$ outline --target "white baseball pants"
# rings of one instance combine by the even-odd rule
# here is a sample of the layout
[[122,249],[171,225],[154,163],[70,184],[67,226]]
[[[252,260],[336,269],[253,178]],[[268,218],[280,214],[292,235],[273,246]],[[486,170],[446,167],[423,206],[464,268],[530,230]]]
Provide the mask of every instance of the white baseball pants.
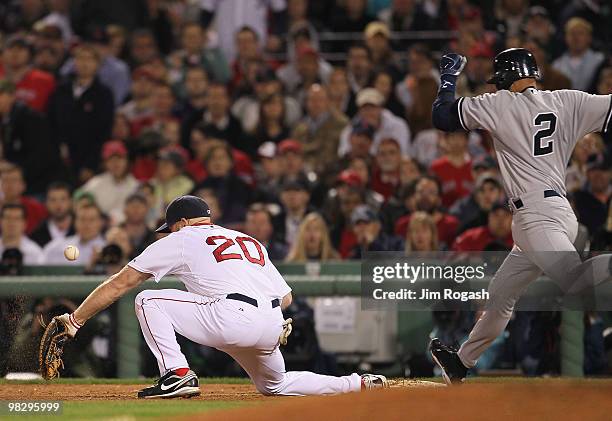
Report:
[[361,377],[357,374],[340,377],[321,375],[310,372],[286,372],[283,357],[278,346],[278,339],[282,329],[283,318],[280,307],[272,308],[271,303],[259,303],[259,308],[240,301],[224,299],[213,299],[180,290],[166,289],[164,290],[145,290],[138,294],[135,301],[136,314],[146,342],[157,360],[161,375],[171,370],[189,366],[176,340],[175,331],[196,343],[216,348],[229,354],[242,366],[256,386],[257,390],[266,395],[308,395],[337,394],[361,390]]
[[567,199],[563,197],[543,198],[543,192],[537,192],[521,197],[524,207],[513,212],[512,233],[515,245],[498,270],[491,281],[488,288],[490,299],[486,309],[472,330],[467,341],[460,347],[459,356],[466,367],[474,367],[478,358],[504,330],[511,317],[516,302],[527,287],[543,273],[549,276],[564,292],[572,294],[611,279],[610,272],[611,263],[610,254],[598,256],[582,262],[573,244],[577,235],[578,225],[575,215]]

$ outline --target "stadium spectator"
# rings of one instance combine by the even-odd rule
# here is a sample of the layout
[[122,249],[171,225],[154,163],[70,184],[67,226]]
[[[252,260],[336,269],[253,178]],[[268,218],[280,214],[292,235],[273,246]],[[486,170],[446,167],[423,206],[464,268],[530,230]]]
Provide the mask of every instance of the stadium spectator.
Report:
[[133,71],[131,77],[132,81],[130,94],[130,100],[117,109],[120,114],[126,117],[131,124],[143,119],[152,117],[153,112],[152,108],[153,90],[155,82],[153,74],[144,66],[140,66]]
[[502,0],[495,3],[495,14],[496,24],[502,33],[506,38],[511,37],[520,36],[522,25],[528,13],[529,1],[527,0]]
[[255,174],[255,184],[257,185],[256,196],[257,200],[263,202],[268,203],[278,201],[278,197],[280,193],[280,187],[282,183],[283,169],[283,164],[282,159],[277,152],[277,145],[270,142],[261,145],[258,149],[259,167]]
[[473,193],[456,201],[450,209],[449,213],[454,216],[460,221],[457,232],[459,234],[471,228],[487,225],[488,214],[495,203],[501,201],[504,197],[502,186],[498,178],[489,173],[484,173],[479,176],[476,181]]
[[286,139],[278,144],[277,152],[281,160],[282,171],[284,180],[293,180],[305,177],[304,158],[303,148],[301,143],[293,139]]
[[235,173],[235,164],[230,146],[226,144],[221,144],[210,148],[204,160],[205,168],[208,175],[203,181],[196,186],[196,189],[208,189],[212,190],[217,198],[223,213],[223,220],[233,224],[244,221],[245,214],[248,206],[251,202],[253,196],[252,189]]
[[295,98],[298,102],[303,103],[304,97],[310,86],[316,83],[326,83],[332,71],[332,66],[326,61],[322,59],[316,49],[309,45],[302,45],[295,50],[295,60],[281,67],[277,70],[277,77],[283,84],[287,92]]
[[102,159],[105,170],[104,172],[91,178],[82,188],[83,191],[91,193],[100,209],[105,214],[110,218],[113,224],[121,223],[123,216],[123,207],[126,200],[138,187],[138,182],[129,172],[128,152],[123,142],[116,140],[111,140],[104,144],[102,150]]
[[407,255],[412,252],[434,252],[439,250],[437,228],[435,222],[431,216],[425,212],[417,211],[412,215],[406,235],[405,244],[405,251]]
[[[153,86],[151,92],[151,113],[140,118],[133,120],[131,126],[131,131],[134,136],[138,136],[148,131],[156,132],[163,136],[165,132],[165,128],[173,123],[177,124],[178,120],[176,116],[176,97],[170,85],[164,82],[158,81]],[[165,139],[166,143],[170,139]]]
[[[366,8],[367,4],[367,0],[348,0],[341,2],[336,2],[336,7],[332,15],[332,20],[331,20],[334,30],[338,32],[362,32],[372,20],[367,14]],[[345,50],[347,46],[346,43],[336,43],[336,51],[341,51]]]
[[155,233],[149,228],[147,223],[148,205],[146,197],[140,193],[132,193],[125,201],[123,222],[121,226],[127,234],[133,250],[133,255],[138,255],[150,244],[156,240]]
[[81,45],[74,50],[74,77],[60,84],[52,96],[49,105],[49,117],[51,124],[53,137],[56,144],[67,146],[69,162],[79,181],[84,182],[93,176],[99,167],[102,144],[109,139],[114,119],[114,109],[112,92],[97,79],[96,74],[100,64],[100,57],[93,47],[86,45]]
[[586,166],[587,172],[587,183],[582,189],[574,193],[574,199],[578,221],[587,227],[591,236],[597,232],[598,228],[605,224],[608,212],[609,200],[612,195],[612,185],[611,185],[612,173],[609,157],[600,153],[589,156]]
[[245,138],[240,122],[230,112],[230,99],[226,86],[212,82],[208,88],[207,97],[207,108],[201,116],[202,121],[207,129],[209,129],[212,137],[218,138],[224,140],[234,147],[249,153],[250,151],[249,146],[244,144]]
[[391,46],[390,31],[388,26],[384,22],[376,21],[368,24],[364,31],[364,39],[367,46],[371,53],[373,66],[373,71],[376,73],[383,72],[391,76],[391,82],[396,82],[400,79],[401,75],[400,65],[395,57]]
[[188,147],[190,134],[194,126],[194,121],[198,121],[206,108],[207,102],[207,92],[209,84],[209,76],[203,68],[195,66],[190,66],[185,69],[183,78],[180,87],[182,91],[182,98],[179,104],[179,114],[181,118],[181,143],[184,147]]
[[[259,65],[264,65],[265,61],[262,56],[260,42],[260,37],[250,26],[244,26],[235,32],[233,36],[235,40],[236,50],[236,54],[231,65],[232,74],[231,85],[232,91],[236,91],[240,87],[249,82],[248,76],[252,68],[259,68]],[[221,51],[228,52],[223,47]],[[231,60],[230,56],[226,55],[227,58]]]
[[29,235],[47,216],[47,212],[44,206],[33,197],[25,196],[26,187],[23,171],[20,167],[10,164],[3,167],[0,171],[0,188],[2,195],[0,202],[3,205],[10,204],[21,205],[25,208],[26,228],[26,233]]
[[452,247],[453,251],[475,251],[498,250],[510,250],[513,245],[511,225],[512,227],[512,215],[507,205],[503,202],[496,202],[489,213],[487,225],[469,229],[457,237]]
[[74,231],[71,194],[71,189],[68,184],[60,182],[55,182],[50,184],[47,190],[45,205],[48,213],[48,218],[38,225],[36,228],[29,237],[41,247],[58,238],[64,238],[68,236],[74,235]]
[[563,55],[553,62],[553,67],[567,76],[571,81],[573,89],[585,91],[589,91],[594,82],[597,71],[604,61],[605,57],[601,52],[596,52],[591,49],[593,26],[583,18],[575,17],[567,21],[565,25],[565,40],[567,47],[567,51]]
[[[385,138],[391,138],[396,139],[400,146],[402,155],[409,155],[411,152],[411,144],[410,131],[405,121],[382,107],[384,99],[381,93],[373,88],[366,88],[359,92],[356,102],[359,108],[358,115],[360,119],[373,126],[375,129],[371,153],[375,154],[381,140]],[[352,129],[351,125],[347,125],[341,134],[338,155],[343,156],[350,151],[350,146],[349,137]]]
[[17,249],[23,254],[23,264],[28,265],[37,265],[42,263],[43,255],[41,247],[25,235],[26,221],[26,210],[24,206],[20,204],[3,204],[0,213],[1,242],[0,243],[0,256],[6,249]]
[[[330,191],[331,203],[325,207],[326,213],[326,218],[330,223],[330,235],[335,248],[338,250],[342,258],[347,258],[356,244],[356,238],[351,226],[351,216],[354,209],[363,204],[366,204],[366,191],[361,184],[361,180],[358,179],[349,183],[343,182],[335,189]],[[341,174],[340,179],[344,176]]]
[[362,205],[355,208],[351,214],[351,225],[356,238],[356,244],[351,251],[348,258],[353,259],[359,259],[363,258],[366,252],[394,251],[400,251],[404,249],[404,244],[402,239],[386,233],[381,229],[381,224],[375,212],[366,206]]
[[352,118],[357,113],[357,107],[355,103],[355,95],[350,88],[347,72],[344,68],[334,68],[329,77],[329,80],[326,86],[328,91],[331,107],[340,113]]
[[55,239],[46,245],[43,250],[43,263],[46,265],[66,265],[68,263],[64,255],[64,249],[69,245],[75,245],[79,250],[79,257],[71,263],[80,266],[86,266],[91,262],[95,252],[100,250],[105,246],[105,241],[102,235],[103,223],[103,216],[99,208],[92,204],[83,204],[75,208],[75,235]]
[[261,203],[254,203],[248,208],[245,221],[244,232],[259,241],[267,250],[269,258],[273,261],[282,261],[286,256],[288,251],[287,246],[284,242],[280,241],[276,238],[272,221],[272,216],[266,206]]
[[156,201],[156,207],[161,210],[165,208],[174,198],[189,193],[193,187],[193,182],[184,174],[184,170],[186,162],[186,156],[179,150],[171,148],[167,148],[160,152],[158,159],[156,175],[152,182],[154,188]]
[[15,35],[6,40],[2,54],[2,62],[0,68],[0,79],[5,79],[11,82],[15,85],[15,94],[16,98],[28,105],[31,108],[39,112],[44,112],[47,108],[49,98],[55,87],[55,78],[50,73],[32,68],[32,64],[34,51],[34,46],[24,37],[19,35]]
[[532,52],[536,60],[540,74],[540,78],[538,82],[542,90],[552,90],[571,89],[571,80],[562,73],[551,66],[547,56],[548,54],[540,42],[533,39],[527,39],[522,44],[522,48],[525,48]]
[[[214,146],[222,146],[226,143],[222,140],[211,137],[213,130],[202,125],[198,125],[191,133],[190,148],[192,152],[192,159],[186,164],[186,171],[196,183],[203,181],[207,175],[205,164],[205,159],[210,149]],[[237,176],[250,185],[254,185],[254,171],[251,159],[247,154],[240,150],[232,147],[232,155],[234,162],[234,170]]]
[[260,114],[257,125],[250,137],[245,137],[243,149],[248,152],[249,156],[254,157],[259,146],[266,142],[279,143],[289,136],[289,129],[285,122],[285,104],[283,96],[278,93],[274,93],[261,98],[259,106]]
[[582,189],[587,182],[587,176],[588,160],[590,156],[600,154],[605,152],[605,145],[603,139],[599,133],[589,133],[577,141],[566,173],[566,187],[568,192],[574,192]]
[[431,173],[437,177],[442,187],[442,205],[448,209],[458,200],[470,194],[473,187],[472,168],[472,163],[468,151],[468,134],[465,132],[455,132],[442,135],[441,144],[444,153],[442,157],[435,160],[431,163],[430,169]]
[[391,111],[396,116],[402,118],[406,118],[406,111],[401,103],[396,97],[394,86],[395,86],[394,80],[392,74],[387,71],[377,71],[373,78],[373,88],[380,92],[384,97],[383,107]]
[[[436,178],[429,176],[423,176],[416,180],[413,197],[408,196],[404,198],[405,208],[408,210],[416,210],[423,211],[431,215],[436,223],[438,234],[438,239],[441,247],[449,247],[454,242],[459,222],[456,217],[449,214],[442,208],[441,189],[439,182]],[[404,237],[410,222],[411,214],[407,214],[396,221],[394,231],[396,235]],[[412,202],[412,204],[406,203],[407,201]]]
[[274,230],[279,237],[290,247],[292,247],[297,237],[299,227],[306,215],[313,210],[309,205],[310,197],[310,193],[305,180],[301,179],[285,181],[281,188],[280,199],[282,210],[274,219]]
[[292,137],[302,143],[305,164],[307,169],[321,174],[336,162],[340,133],[348,123],[347,117],[338,112],[331,107],[328,91],[319,84],[314,84],[308,90],[305,103],[306,115],[293,129]]
[[[531,6],[528,10],[526,18],[522,26],[522,30],[524,34],[524,38],[528,40],[532,40],[540,46],[541,50],[546,52],[549,57],[555,57],[559,55],[559,43],[555,42],[555,35],[556,29],[546,8],[539,6]],[[536,57],[538,66],[542,71],[542,65],[540,60]]]
[[48,123],[42,116],[29,108],[24,104],[16,100],[15,91],[15,85],[9,81],[3,79],[0,83],[0,145],[2,149],[2,156],[4,160],[22,167],[26,178],[29,193],[38,194],[43,193],[49,180],[63,176],[58,149],[51,141],[48,132]]
[[371,153],[373,141],[375,133],[375,127],[371,125],[367,122],[361,119],[357,119],[352,122],[352,128],[349,139],[350,148],[341,160],[341,167],[346,167],[351,160],[358,158],[364,159],[369,163],[372,159],[372,155]]
[[257,42],[266,45],[268,32],[268,15],[275,22],[282,19],[287,3],[283,0],[230,0],[204,0],[199,2],[201,9],[201,22],[204,27],[208,27],[214,17],[219,40],[219,46],[229,60],[233,60],[235,55],[240,55],[241,49],[240,42],[234,43],[236,33],[242,32],[246,26],[251,31]]
[[152,62],[159,57],[159,52],[156,40],[154,35],[148,28],[140,28],[132,32],[129,42],[129,60],[132,68],[137,68],[140,66],[148,64]]
[[493,91],[494,89],[493,85],[486,83],[493,72],[493,63],[494,53],[490,46],[483,43],[474,43],[467,52],[467,56],[468,62],[465,71],[461,76],[458,82],[458,91],[463,96],[474,96]]
[[276,77],[272,71],[268,69],[264,69],[262,64],[262,68],[257,71],[253,78],[252,89],[240,94],[234,102],[231,108],[232,114],[241,121],[242,127],[245,132],[249,133],[254,131],[259,123],[259,119],[261,114],[260,103],[263,98],[274,94],[282,95],[285,110],[283,123],[288,127],[293,127],[297,121],[301,118],[302,114],[301,106],[295,99],[287,95],[283,91],[283,85]]
[[373,190],[383,196],[386,201],[393,195],[400,183],[400,168],[402,157],[399,144],[394,138],[385,138],[380,143],[376,155],[372,171],[372,179],[370,184]]
[[373,68],[372,57],[370,51],[365,44],[358,43],[353,45],[348,49],[346,65],[346,71],[349,87],[352,94],[356,96],[361,91],[370,85],[372,76]]
[[55,77],[59,76],[59,71],[67,56],[67,46],[63,40],[61,30],[58,26],[52,24],[48,24],[36,29],[34,44],[34,55],[32,61],[33,68],[49,73]]
[[309,261],[326,262],[332,260],[338,260],[340,256],[331,243],[330,235],[325,221],[321,215],[315,212],[311,212],[305,216],[298,229],[297,237],[286,259],[287,262],[300,263],[305,263]]
[[171,67],[172,78],[176,81],[182,79],[185,71],[188,67],[198,67],[204,69],[213,81],[221,83],[227,83],[230,77],[229,67],[225,57],[220,49],[209,45],[209,37],[205,30],[196,22],[187,22],[181,28],[180,39],[181,49],[174,52],[169,56],[168,61]]

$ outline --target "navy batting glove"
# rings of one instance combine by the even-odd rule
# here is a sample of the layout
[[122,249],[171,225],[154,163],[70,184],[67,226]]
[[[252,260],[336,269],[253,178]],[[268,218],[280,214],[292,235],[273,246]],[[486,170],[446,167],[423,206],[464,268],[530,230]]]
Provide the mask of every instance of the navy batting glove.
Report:
[[466,57],[455,53],[449,53],[442,56],[439,63],[440,71],[440,75],[443,76],[448,75],[453,76],[457,76],[461,73],[465,66],[467,62]]

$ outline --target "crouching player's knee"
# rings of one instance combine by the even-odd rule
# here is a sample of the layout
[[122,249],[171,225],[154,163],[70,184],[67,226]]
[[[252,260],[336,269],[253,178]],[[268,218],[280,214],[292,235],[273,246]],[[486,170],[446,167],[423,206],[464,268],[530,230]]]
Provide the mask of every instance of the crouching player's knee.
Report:
[[255,386],[260,393],[266,396],[271,396],[281,394],[283,381],[284,379],[284,375],[283,378],[279,381],[265,380],[256,382]]
[[148,290],[144,290],[137,294],[135,298],[135,302],[136,310],[138,310],[138,307],[142,307],[146,300],[151,297],[151,292],[153,291]]

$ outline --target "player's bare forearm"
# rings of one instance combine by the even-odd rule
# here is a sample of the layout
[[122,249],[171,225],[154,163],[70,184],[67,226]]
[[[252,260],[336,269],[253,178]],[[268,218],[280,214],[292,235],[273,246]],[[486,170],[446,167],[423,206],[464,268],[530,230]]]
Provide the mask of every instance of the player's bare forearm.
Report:
[[116,301],[126,293],[140,284],[150,277],[150,274],[142,273],[126,265],[121,271],[116,274],[111,276],[92,291],[89,295],[75,311],[74,314],[75,321],[81,325],[101,311]]
[[282,299],[281,306],[281,310],[285,311],[284,310],[291,305],[292,301],[292,295],[290,291],[289,293],[285,295]]

